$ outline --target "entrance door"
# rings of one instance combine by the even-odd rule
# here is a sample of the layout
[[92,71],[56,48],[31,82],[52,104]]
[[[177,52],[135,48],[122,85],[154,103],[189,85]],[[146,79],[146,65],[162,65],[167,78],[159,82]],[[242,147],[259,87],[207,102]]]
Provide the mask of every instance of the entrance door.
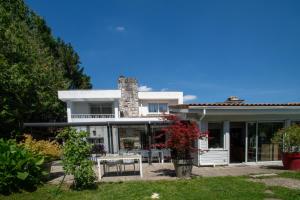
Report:
[[240,163],[245,162],[245,142],[246,130],[246,126],[244,122],[231,122],[230,125],[230,163]]

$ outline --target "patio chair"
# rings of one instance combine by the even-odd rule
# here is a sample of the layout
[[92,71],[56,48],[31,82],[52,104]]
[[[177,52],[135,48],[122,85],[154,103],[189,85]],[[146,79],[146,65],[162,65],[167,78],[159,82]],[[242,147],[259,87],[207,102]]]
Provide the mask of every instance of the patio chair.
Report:
[[89,159],[93,161],[95,164],[97,161],[97,155],[95,154],[91,154],[90,158]]
[[153,162],[153,160],[158,160],[156,161],[161,162],[160,151],[156,149],[151,149],[151,162]]
[[142,162],[143,161],[146,159],[148,163],[150,162],[150,158],[149,151],[147,150],[141,150],[140,153],[142,158]]
[[169,149],[162,149],[164,160],[168,160],[172,162],[171,154],[171,150]]
[[[111,169],[109,168],[116,167],[117,174],[120,175],[118,174],[122,173],[121,168],[121,163],[123,163],[119,160],[107,160],[106,162],[105,160],[104,167],[104,172],[107,172],[105,171],[109,172],[110,170]],[[107,156],[120,156],[117,154],[107,154]]]
[[[128,165],[126,166],[130,165],[133,165],[134,171],[135,173],[135,160],[133,159],[129,159],[131,160],[123,160],[122,165],[123,165],[123,169],[125,172],[125,166]],[[124,153],[123,156],[130,155],[134,155],[134,153]]]

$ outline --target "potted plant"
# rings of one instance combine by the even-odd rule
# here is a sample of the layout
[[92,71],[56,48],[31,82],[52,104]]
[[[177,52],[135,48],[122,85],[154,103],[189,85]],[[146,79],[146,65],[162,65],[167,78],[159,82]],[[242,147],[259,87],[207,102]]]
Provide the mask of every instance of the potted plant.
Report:
[[298,125],[292,125],[292,126],[282,129],[277,132],[272,139],[272,142],[277,143],[279,144],[282,150],[282,158],[283,164],[285,169],[294,170],[300,170],[300,126]]
[[167,134],[167,141],[163,144],[156,144],[156,146],[163,148],[167,148],[171,149],[171,155],[177,177],[190,177],[192,172],[193,162],[192,153],[193,153],[199,150],[195,147],[195,143],[198,139],[203,137],[207,137],[207,133],[201,133],[196,122],[186,120],[182,120],[178,117],[174,115],[165,116],[166,120],[172,122],[168,126],[162,129],[163,130],[162,134]]
[[130,139],[124,139],[123,141],[124,147],[125,149],[129,149],[130,150],[134,148],[134,140]]

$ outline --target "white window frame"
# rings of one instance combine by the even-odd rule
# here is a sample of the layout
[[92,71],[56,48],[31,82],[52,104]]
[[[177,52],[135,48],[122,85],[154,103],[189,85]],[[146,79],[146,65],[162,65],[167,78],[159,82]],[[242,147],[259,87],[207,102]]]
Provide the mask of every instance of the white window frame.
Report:
[[[168,103],[148,103],[148,113],[152,114],[165,113],[169,113],[169,110]],[[150,104],[156,104],[157,106],[157,112],[150,112]],[[165,112],[161,112],[159,106],[160,108],[160,104],[166,104],[167,107],[167,111]]]

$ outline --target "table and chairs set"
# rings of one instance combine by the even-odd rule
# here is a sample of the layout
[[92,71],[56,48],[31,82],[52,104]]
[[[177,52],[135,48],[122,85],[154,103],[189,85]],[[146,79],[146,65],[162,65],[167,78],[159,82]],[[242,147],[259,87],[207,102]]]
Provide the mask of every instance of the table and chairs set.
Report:
[[102,163],[103,167],[103,173],[110,172],[112,168],[116,170],[117,175],[122,175],[126,170],[126,166],[133,166],[134,174],[136,170],[136,164],[140,165],[139,166],[139,172],[142,179],[143,175],[142,162],[148,162],[149,164],[156,161],[163,164],[166,160],[170,160],[171,162],[171,153],[169,149],[162,149],[140,150],[136,149],[130,150],[121,149],[118,154],[106,154],[101,156],[97,156],[97,154],[92,154],[90,158],[92,160],[97,163],[99,181],[100,181],[102,177],[101,166]]

